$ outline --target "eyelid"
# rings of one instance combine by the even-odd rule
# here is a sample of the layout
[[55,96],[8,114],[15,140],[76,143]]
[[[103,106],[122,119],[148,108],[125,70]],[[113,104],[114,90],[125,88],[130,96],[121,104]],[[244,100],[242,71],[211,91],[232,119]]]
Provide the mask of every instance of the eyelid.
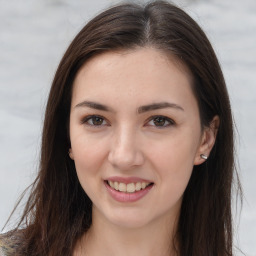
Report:
[[[109,124],[108,120],[104,117],[100,115],[92,114],[93,115],[88,115],[82,118],[80,122],[82,123],[80,124],[84,124],[87,125],[91,127],[99,128],[103,126],[109,126]],[[103,119],[104,122],[105,120],[106,124],[98,125],[93,125],[88,123],[89,120],[93,118],[94,117],[95,117]]]
[[147,125],[148,123],[158,117],[163,118],[168,122],[169,122],[169,124],[164,126],[148,125],[149,126],[153,126],[159,129],[168,127],[176,124],[174,120],[166,116],[162,115],[154,115],[147,119],[145,124]]
[[[155,115],[148,118],[145,123],[145,126],[150,126],[155,127],[159,129],[168,127],[176,124],[174,120],[169,117],[162,115]],[[82,124],[87,125],[91,127],[98,128],[100,128],[104,126],[110,126],[109,122],[104,116],[95,114],[91,114],[93,115],[88,115],[82,118],[80,122]],[[166,121],[169,123],[166,125],[161,126],[153,125],[149,125],[149,122],[157,118],[162,118]],[[93,118],[96,118],[94,117],[99,118],[104,120],[102,121],[106,123],[105,124],[101,124],[97,125],[89,124],[88,121]]]

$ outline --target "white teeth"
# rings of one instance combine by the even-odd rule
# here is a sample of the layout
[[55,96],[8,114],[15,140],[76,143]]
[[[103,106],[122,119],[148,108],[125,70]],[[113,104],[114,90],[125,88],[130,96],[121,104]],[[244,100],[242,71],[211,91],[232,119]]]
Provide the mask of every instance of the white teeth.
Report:
[[135,193],[133,192],[138,191],[142,189],[145,189],[150,183],[143,182],[131,183],[127,184],[120,182],[120,183],[116,181],[115,182],[111,181],[108,181],[109,186],[118,191],[130,193]]
[[126,184],[122,183],[119,183],[119,191],[124,192],[126,192],[127,187]]
[[118,182],[114,182],[114,186],[109,185],[112,187],[116,190],[119,190],[119,186]]
[[130,183],[128,184],[127,185],[127,192],[132,193],[135,191],[135,184],[134,183]]
[[135,187],[136,191],[137,191],[141,190],[142,186],[140,182],[137,182],[136,185],[136,189]]

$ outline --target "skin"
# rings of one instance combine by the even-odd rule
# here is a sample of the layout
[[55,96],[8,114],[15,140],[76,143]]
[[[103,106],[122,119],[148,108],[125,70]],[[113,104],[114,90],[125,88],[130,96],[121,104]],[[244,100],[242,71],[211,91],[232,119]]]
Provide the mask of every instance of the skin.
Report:
[[[70,124],[70,136],[71,142],[70,157],[74,160],[79,180],[84,190],[93,201],[93,221],[92,226],[82,239],[76,249],[74,255],[121,255],[174,255],[170,242],[175,232],[183,194],[191,175],[194,166],[205,162],[199,154],[209,155],[215,141],[218,123],[218,117],[214,118],[211,127],[201,128],[198,105],[191,88],[192,81],[191,76],[186,67],[173,58],[168,57],[158,50],[151,48],[139,48],[135,50],[103,53],[89,60],[79,71],[74,82],[71,105]],[[127,177],[138,177],[153,182],[153,187],[144,197],[135,202],[119,202],[112,198],[108,192],[104,181],[112,176]],[[169,106],[162,106],[158,109],[140,107],[164,102],[173,104]],[[91,102],[103,105],[105,109],[95,109],[98,105],[87,103]],[[90,119],[91,115],[101,116],[99,119]]]

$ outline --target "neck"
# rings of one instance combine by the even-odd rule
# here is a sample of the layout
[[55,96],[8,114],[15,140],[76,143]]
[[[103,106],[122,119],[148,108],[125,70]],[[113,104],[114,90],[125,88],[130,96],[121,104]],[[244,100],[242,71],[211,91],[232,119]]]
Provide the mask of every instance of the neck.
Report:
[[169,218],[153,221],[145,226],[133,228],[120,226],[114,224],[97,217],[97,213],[93,215],[93,222],[91,227],[81,240],[78,252],[75,256],[80,256],[84,255],[93,256],[99,255],[110,256],[118,256],[116,255],[129,256],[137,255],[144,256],[175,256],[176,254],[173,245],[173,239],[176,229],[175,218]]

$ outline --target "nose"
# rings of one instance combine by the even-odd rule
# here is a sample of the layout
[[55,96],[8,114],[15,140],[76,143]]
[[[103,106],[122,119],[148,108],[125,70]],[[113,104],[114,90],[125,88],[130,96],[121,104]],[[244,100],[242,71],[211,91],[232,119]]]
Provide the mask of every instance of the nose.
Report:
[[111,164],[116,168],[120,170],[124,170],[125,171],[133,168],[134,167],[142,165],[144,162],[144,156],[139,144],[137,132],[132,129],[127,128],[129,127],[124,127],[121,129],[119,129],[119,131],[115,133],[112,139],[110,153],[109,151],[108,159]]

